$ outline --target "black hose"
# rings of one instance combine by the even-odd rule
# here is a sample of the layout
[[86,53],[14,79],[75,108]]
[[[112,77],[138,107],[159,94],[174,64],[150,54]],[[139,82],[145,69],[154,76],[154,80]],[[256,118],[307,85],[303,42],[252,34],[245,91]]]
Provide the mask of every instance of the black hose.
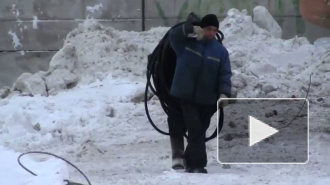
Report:
[[[20,160],[21,157],[28,154],[43,154],[50,155],[54,157],[58,158],[64,161],[73,167],[78,171],[79,171],[82,176],[84,176],[84,177],[88,183],[88,185],[91,185],[91,183],[86,175],[77,167],[73,164],[67,160],[54,154],[46,152],[34,151],[29,151],[31,152],[27,152],[20,155],[19,156],[17,160],[20,166],[24,169],[31,174],[35,176],[37,176],[36,174],[27,168],[23,165],[22,164]],[[64,181],[68,182],[70,181],[66,180]]]
[[[162,130],[158,128],[152,120],[149,113],[148,104],[148,93],[150,88],[156,97],[157,96],[163,109],[166,114],[170,111],[176,114],[182,114],[182,112],[173,108],[168,106],[170,104],[177,103],[175,99],[171,97],[169,92],[173,77],[176,63],[176,56],[171,46],[168,38],[169,30],[160,41],[154,50],[148,57],[147,71],[146,73],[147,81],[145,91],[145,98],[144,96],[145,104],[145,109],[147,117],[150,123],[155,130],[164,135],[170,135],[170,133]],[[216,131],[221,131],[223,124],[224,117],[223,108],[220,108],[219,111],[218,129],[216,129],[210,137],[205,138],[206,142],[216,137],[218,132]],[[170,29],[172,29],[185,23],[189,22],[194,25],[199,25],[198,19],[194,18],[194,22],[189,20],[177,24]],[[222,32],[218,30],[216,37],[220,44],[225,37]],[[152,78],[153,83],[154,84],[150,83]],[[217,111],[215,109],[213,113]],[[184,137],[187,137],[186,133]],[[213,106],[216,107],[216,105]]]
[[155,130],[164,135],[169,135],[169,133],[163,131],[158,128],[154,123],[151,118],[149,113],[148,106],[147,101],[148,103],[147,99],[148,89],[149,85],[147,83],[145,93],[145,106],[146,114],[148,118],[148,119]]

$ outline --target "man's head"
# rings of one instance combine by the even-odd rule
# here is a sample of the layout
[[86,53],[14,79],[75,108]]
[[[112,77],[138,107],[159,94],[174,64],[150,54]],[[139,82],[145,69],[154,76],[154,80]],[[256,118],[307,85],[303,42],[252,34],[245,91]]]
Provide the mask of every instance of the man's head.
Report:
[[211,39],[215,38],[217,32],[219,27],[219,22],[216,16],[217,15],[211,14],[207,14],[209,15],[204,16],[201,21],[201,28],[203,28],[205,33],[205,38],[210,40]]

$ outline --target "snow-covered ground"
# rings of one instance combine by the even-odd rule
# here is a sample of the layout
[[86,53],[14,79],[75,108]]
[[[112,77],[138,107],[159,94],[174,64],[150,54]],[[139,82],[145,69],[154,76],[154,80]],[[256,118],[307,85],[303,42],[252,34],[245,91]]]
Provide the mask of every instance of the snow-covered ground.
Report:
[[[209,174],[187,174],[171,170],[170,147],[169,138],[158,133],[151,127],[145,115],[143,99],[140,95],[144,93],[147,58],[159,41],[169,28],[154,28],[145,32],[136,32],[120,31],[104,27],[94,20],[87,20],[76,29],[69,33],[63,48],[51,59],[49,71],[32,74],[23,74],[12,87],[10,93],[5,99],[0,99],[0,146],[4,147],[0,149],[0,184],[22,185],[29,184],[40,185],[39,180],[46,184],[61,184],[60,178],[67,178],[65,170],[69,169],[70,180],[86,184],[82,176],[71,168],[53,159],[40,163],[27,158],[25,164],[41,177],[34,177],[21,169],[16,161],[18,153],[34,150],[51,152],[66,158],[84,171],[94,185],[123,184],[155,184],[159,185],[188,184],[312,184],[325,185],[330,183],[330,161],[328,155],[330,151],[330,130],[328,110],[330,106],[330,51],[319,49],[308,42],[306,38],[295,38],[287,40],[278,39],[279,30],[274,33],[266,30],[271,26],[262,23],[273,20],[262,21],[259,16],[257,25],[246,12],[232,9],[225,20],[220,23],[226,38],[224,42],[229,51],[233,70],[233,86],[239,97],[247,98],[252,97],[305,97],[311,72],[313,72],[309,95],[310,107],[310,159],[307,165],[238,165],[224,166],[217,163],[217,148],[215,140],[207,143]],[[151,116],[160,127],[166,130],[166,116],[156,98],[152,98],[149,103]],[[214,116],[210,132],[215,128],[216,116]],[[63,170],[62,176],[54,172]],[[8,90],[0,90],[0,95]]]
[[42,185],[47,184],[58,185],[62,185],[63,179],[67,179],[69,174],[68,173],[68,169],[63,161],[57,160],[53,158],[42,162],[37,162],[29,156],[22,156],[20,160],[24,166],[31,170],[32,172],[37,174],[39,176],[35,176],[28,173],[22,168],[18,167],[17,159],[20,154],[11,150],[6,149],[0,146],[0,156],[1,160],[0,175],[1,181],[0,179],[1,184],[23,185]]

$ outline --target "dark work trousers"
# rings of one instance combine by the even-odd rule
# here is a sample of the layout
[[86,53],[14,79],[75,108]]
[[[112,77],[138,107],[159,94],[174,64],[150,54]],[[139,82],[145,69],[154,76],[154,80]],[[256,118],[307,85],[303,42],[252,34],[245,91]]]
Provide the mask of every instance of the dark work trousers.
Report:
[[201,168],[206,167],[207,163],[207,158],[205,141],[206,131],[209,127],[211,118],[214,112],[214,107],[211,105],[195,104],[197,103],[188,102],[184,100],[178,100],[174,106],[182,111],[181,115],[176,114],[170,111],[169,110],[169,115],[168,120],[171,137],[183,137],[186,130],[188,131],[187,146],[184,155],[186,162],[187,166],[193,168]]
[[186,128],[184,122],[184,118],[182,114],[181,104],[180,99],[173,97],[172,96],[172,101],[169,103],[168,108],[169,108],[167,121],[168,121],[170,136],[172,138],[174,138],[178,140],[181,140],[186,132]]

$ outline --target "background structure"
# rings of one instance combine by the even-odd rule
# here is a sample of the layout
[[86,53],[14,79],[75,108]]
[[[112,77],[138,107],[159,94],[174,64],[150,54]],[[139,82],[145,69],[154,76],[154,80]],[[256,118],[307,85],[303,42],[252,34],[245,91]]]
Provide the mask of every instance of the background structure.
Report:
[[27,0],[23,1],[17,0],[1,0],[0,5],[0,44],[0,87],[5,85],[11,86],[18,76],[24,72],[34,73],[40,70],[47,70],[51,58],[62,46],[65,36],[81,22],[88,17],[92,17],[100,20],[103,24],[108,25],[120,30],[139,31],[147,30],[152,27],[161,26],[171,26],[180,21],[184,20],[189,12],[193,11],[201,16],[210,13],[214,13],[218,15],[221,20],[225,16],[227,11],[232,8],[247,9],[251,16],[254,6],[261,5],[267,7],[271,13],[275,18],[283,30],[283,38],[288,39],[297,35],[306,37],[312,42],[319,37],[330,36],[329,30],[324,29],[306,22],[302,18],[299,11],[299,0],[46,0]]

